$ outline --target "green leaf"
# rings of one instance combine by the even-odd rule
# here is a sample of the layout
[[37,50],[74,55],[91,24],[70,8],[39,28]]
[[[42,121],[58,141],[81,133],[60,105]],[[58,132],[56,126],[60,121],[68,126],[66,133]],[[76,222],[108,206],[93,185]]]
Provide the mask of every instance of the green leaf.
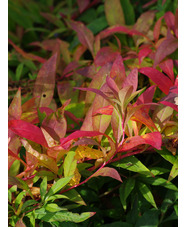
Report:
[[128,178],[121,186],[119,190],[120,195],[120,199],[123,206],[123,208],[126,212],[127,204],[126,200],[129,195],[134,188],[135,184],[135,179],[133,178]]
[[159,210],[152,209],[147,211],[141,216],[143,217],[139,217],[137,223],[136,222],[135,227],[157,227],[159,222]]
[[112,222],[114,223],[102,225],[102,227],[133,227],[133,225],[129,223],[125,222]]
[[168,190],[165,196],[161,206],[161,211],[162,213],[166,213],[166,212],[170,206],[172,206],[178,199],[178,192],[176,191]]
[[24,64],[22,63],[20,63],[16,69],[16,81],[19,81],[21,77],[22,72]]
[[139,177],[138,179],[139,179],[144,182],[148,184],[150,184],[154,186],[162,186],[169,189],[177,191],[178,190],[176,186],[170,182],[163,178],[160,178],[156,177],[152,178],[148,177],[149,178],[145,177],[147,178],[143,177]]
[[41,126],[42,124],[42,123],[46,116],[47,116],[45,112],[41,113],[41,112],[38,107],[37,110],[39,121]]
[[160,167],[152,167],[148,169],[151,171],[154,176],[161,175],[169,172],[170,170]]
[[28,200],[25,202],[24,203],[22,207],[23,212],[24,210],[24,209],[30,206],[38,203],[38,201],[34,200]]
[[178,174],[178,159],[177,156],[173,164],[171,171],[169,175],[168,181],[170,181],[174,179]]
[[125,20],[126,25],[133,25],[135,22],[135,14],[134,10],[133,5],[132,5],[130,0],[120,0],[123,11],[124,12]]
[[105,9],[105,13],[107,21],[110,26],[115,25],[124,25],[125,23],[124,15],[123,12],[120,2],[120,0],[105,0],[105,4],[104,5]]
[[72,178],[74,176],[70,176],[68,177],[62,178],[60,179],[55,183],[53,185],[50,189],[45,198],[45,201],[49,201],[47,199],[51,196],[53,195],[60,190],[69,183],[69,182]]
[[143,174],[147,175],[152,176],[152,174],[148,168],[144,165],[143,165],[141,161],[140,161],[134,156],[129,156],[131,157],[127,157],[123,159],[118,162],[113,163],[112,165],[126,169],[130,171],[137,172],[141,174]]
[[47,177],[45,176],[42,181],[40,185],[40,189],[41,201],[43,201],[47,190]]
[[67,211],[63,211],[54,213],[46,212],[46,215],[45,215],[40,219],[47,222],[52,222],[57,221],[61,222],[65,221],[69,221],[77,223],[82,222],[86,220],[95,214],[95,212],[85,212],[80,214],[76,213],[74,213]]
[[146,184],[139,182],[139,189],[144,198],[150,203],[151,203],[151,205],[155,207],[157,210],[156,202],[155,204],[154,198],[149,188]]
[[47,203],[48,201],[52,201],[52,202],[57,199],[68,199],[68,197],[64,195],[58,194],[54,194],[56,195],[51,196],[47,199]]
[[30,227],[35,227],[35,211],[34,209],[31,213],[30,220]]
[[69,151],[64,161],[64,176],[67,177],[73,175],[75,170],[77,166],[77,160],[74,160],[75,152],[73,151]]
[[15,200],[15,208],[17,209],[21,202],[24,196],[26,196],[26,192],[24,191],[23,191],[19,193]]
[[8,191],[8,199],[11,204],[12,197],[12,193],[17,191],[17,185],[15,185],[11,187]]
[[56,212],[63,210],[66,210],[66,208],[62,208],[60,207],[55,203],[49,203],[51,204],[47,204],[45,207],[46,211],[53,212],[51,213]]
[[74,189],[68,191],[64,193],[63,194],[63,195],[68,197],[68,199],[72,201],[81,205],[86,205],[86,204],[79,193]]
[[172,164],[174,164],[176,157],[172,155],[173,154],[169,151],[165,149],[161,150],[156,150],[157,152],[158,153],[166,160]]

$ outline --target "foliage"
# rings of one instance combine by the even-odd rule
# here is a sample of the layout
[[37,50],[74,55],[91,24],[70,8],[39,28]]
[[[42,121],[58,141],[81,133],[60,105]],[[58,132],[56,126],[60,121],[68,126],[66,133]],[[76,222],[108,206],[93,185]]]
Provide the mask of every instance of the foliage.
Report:
[[120,0],[68,1],[42,0],[38,2],[31,0],[26,2],[9,0],[9,136],[8,154],[9,184],[8,196],[9,208],[9,226],[127,226],[169,226],[177,221],[178,209],[177,192],[178,158],[177,150],[178,136],[178,78],[177,73],[178,61],[177,57],[178,39],[178,13],[176,1],[140,1]]

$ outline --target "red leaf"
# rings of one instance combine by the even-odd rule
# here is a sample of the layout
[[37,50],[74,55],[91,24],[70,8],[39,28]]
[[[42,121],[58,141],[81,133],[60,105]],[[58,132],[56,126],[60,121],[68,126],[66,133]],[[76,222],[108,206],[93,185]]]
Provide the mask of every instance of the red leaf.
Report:
[[123,88],[127,86],[131,86],[129,85],[133,86],[133,91],[134,93],[137,89],[138,83],[138,69],[136,68],[134,68],[125,79],[123,84],[122,86]]
[[45,63],[46,61],[47,60],[43,58],[35,55],[33,54],[27,53],[20,48],[16,45],[9,39],[8,38],[8,42],[13,46],[15,50],[19,53],[25,58],[30,60],[37,61],[41,63]]
[[11,120],[16,119],[20,119],[21,117],[22,112],[21,105],[21,89],[19,88],[12,101],[8,109],[8,119]]
[[166,39],[161,43],[157,49],[156,53],[155,54],[154,63],[154,67],[158,64],[166,57],[171,54],[176,50],[177,50],[178,46],[178,41],[175,37],[171,35],[170,37]]
[[175,77],[174,79],[173,65],[173,61],[172,59],[168,59],[163,62],[159,64],[159,65],[163,72],[167,74],[168,77],[169,75],[169,77],[174,84]]
[[102,47],[98,52],[95,58],[94,62],[96,66],[97,67],[102,66],[109,62],[113,62],[119,54],[120,53],[115,51],[110,47]]
[[136,102],[136,105],[145,104],[143,103],[148,103],[152,102],[153,97],[154,95],[155,89],[155,85],[154,85],[150,87],[144,92],[140,95]]
[[147,76],[155,83],[156,83],[159,88],[166,94],[170,93],[169,92],[170,87],[174,85],[173,84],[171,80],[162,73],[156,69],[154,68],[149,67],[146,67],[139,69],[139,72]]
[[165,104],[163,105],[168,106],[172,108],[178,112],[178,105],[172,103],[167,101],[162,101],[159,103]]
[[140,63],[141,65],[141,63],[145,57],[147,57],[152,51],[153,50],[147,47],[146,47],[142,49],[141,49],[138,54],[139,65]]
[[80,13],[82,13],[87,7],[90,3],[90,0],[77,0],[78,5]]
[[106,79],[106,83],[108,86],[112,91],[116,98],[117,97],[118,97],[119,88],[118,87],[114,80],[115,79],[113,79],[109,76],[107,76]]
[[160,33],[161,23],[163,16],[159,18],[155,24],[153,32],[154,40],[157,42],[159,38]]
[[73,61],[71,62],[67,65],[63,71],[63,75],[67,74],[67,73],[71,72],[81,66],[80,65],[78,62],[74,61]]
[[33,95],[35,97],[39,96],[38,103],[38,107],[45,107],[49,105],[51,103],[53,96],[55,85],[56,64],[57,59],[57,53],[51,57],[48,61],[44,63],[39,72],[36,80],[34,88]]
[[136,136],[128,138],[125,141],[120,149],[120,152],[124,152],[134,148],[135,147],[142,144],[148,144],[160,150],[161,148],[162,142],[162,138],[160,133],[158,132],[153,132],[140,136]]
[[98,114],[112,115],[113,110],[113,106],[111,105],[103,107],[102,107],[98,109],[94,112],[92,116],[94,116]]
[[92,31],[87,28],[82,22],[76,21],[72,21],[72,19],[69,23],[73,30],[75,30],[77,32],[78,38],[82,45],[86,46],[91,52],[94,57],[93,47],[94,37]]
[[170,11],[169,11],[165,13],[164,18],[168,27],[172,30],[175,31],[175,18],[174,14]]
[[108,167],[104,167],[100,169],[94,173],[91,177],[91,178],[94,177],[101,176],[105,176],[110,177],[117,180],[121,182],[123,182],[117,170],[113,168]]
[[42,145],[42,146],[47,147],[48,147],[47,143],[43,134],[41,130],[41,129],[34,125],[22,120],[11,120],[8,125],[9,127],[13,132],[21,137],[25,138]]
[[120,56],[122,55],[117,55],[117,56],[113,64],[110,72],[110,76],[111,78],[115,78],[115,81],[119,88],[121,88],[123,83],[126,76],[125,74],[125,70],[122,57]]
[[142,33],[133,29],[128,28],[127,26],[115,25],[113,26],[112,26],[102,31],[98,34],[100,37],[100,39],[108,38],[107,37],[116,33],[125,33],[129,35],[137,35],[145,37],[148,39],[149,39],[147,36]]
[[78,131],[80,130],[76,131],[65,138],[60,139],[61,145],[63,145],[72,140],[82,137],[87,136],[87,137],[91,137],[100,135],[104,135],[105,134],[100,132],[94,131]]

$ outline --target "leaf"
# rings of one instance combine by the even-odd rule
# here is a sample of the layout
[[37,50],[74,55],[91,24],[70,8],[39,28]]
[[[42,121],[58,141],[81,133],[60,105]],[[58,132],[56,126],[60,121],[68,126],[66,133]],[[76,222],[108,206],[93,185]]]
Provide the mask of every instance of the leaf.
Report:
[[15,227],[26,227],[26,226],[23,221],[21,217],[17,222],[16,221]]
[[167,180],[163,178],[161,178],[154,176],[156,177],[151,178],[151,177],[146,178],[142,177],[139,177],[139,180],[143,181],[145,183],[150,184],[154,186],[161,186],[167,188],[171,190],[177,191],[178,190],[176,186]]
[[122,57],[120,56],[122,55],[117,55],[117,56],[114,62],[113,63],[110,73],[110,77],[113,78],[115,78],[115,82],[120,90],[121,88],[126,76],[125,74],[125,70]]
[[77,166],[77,160],[74,159],[74,157],[76,153],[73,151],[69,151],[67,154],[66,158],[65,158],[64,162],[63,166],[64,164],[64,177],[67,177],[73,175]]
[[28,207],[38,203],[36,200],[28,200],[25,202],[24,203],[22,207],[23,212],[24,210],[24,209]]
[[164,58],[171,54],[176,50],[177,50],[178,46],[178,40],[173,36],[170,37],[166,39],[161,43],[157,49],[156,54],[155,52],[154,65],[152,66],[156,67],[156,65],[160,63]]
[[176,161],[176,157],[174,155],[173,156],[171,152],[165,149],[161,149],[163,150],[157,150],[157,151],[163,158],[169,162],[174,165],[175,161]]
[[105,13],[107,21],[110,26],[115,25],[124,25],[125,23],[125,21],[123,11],[121,5],[120,0],[106,0],[104,5]]
[[139,65],[142,63],[143,59],[149,55],[152,51],[153,50],[148,47],[144,47],[146,48],[142,48],[139,52],[138,55]]
[[149,188],[146,184],[140,182],[138,183],[139,185],[139,189],[144,198],[150,203],[151,203],[151,205],[155,207],[157,210],[156,202],[155,204],[154,198]]
[[113,163],[112,165],[116,167],[120,167],[126,169],[130,171],[137,172],[141,174],[146,174],[144,175],[152,176],[151,172],[150,171],[146,166],[142,164],[142,162],[138,160],[135,156],[129,156],[131,157],[127,157],[123,159],[118,162]]
[[175,77],[174,79],[173,65],[173,61],[172,59],[168,59],[164,61],[159,64],[159,65],[163,72],[167,74],[170,79],[171,79],[172,83],[174,83]]
[[128,178],[128,180],[127,178],[121,186],[119,190],[120,198],[124,211],[126,211],[127,207],[127,203],[126,199],[127,199],[131,192],[134,188],[135,184],[135,179],[133,178]]
[[48,211],[53,213],[54,211],[55,213],[62,210],[68,210],[66,208],[62,208],[60,207],[55,203],[50,203],[46,204],[45,208],[47,212],[48,212]]
[[45,202],[47,202],[50,197],[51,196],[55,194],[65,186],[67,185],[72,178],[74,176],[70,176],[63,178],[59,179],[56,183],[54,183],[48,192],[45,197]]
[[8,42],[13,46],[15,50],[25,58],[29,60],[37,61],[41,63],[45,63],[46,61],[47,60],[43,58],[30,53],[27,53],[20,48],[16,45],[9,39],[8,38]]
[[67,196],[68,199],[72,201],[81,205],[86,205],[86,204],[79,193],[74,189],[72,189],[68,191],[63,193],[64,196]]
[[92,31],[87,28],[82,22],[70,20],[72,21],[68,22],[69,24],[72,28],[74,30],[77,32],[78,38],[82,45],[83,45],[88,48],[91,52],[94,57],[93,47],[94,37]]
[[145,68],[141,68],[140,67],[139,72],[149,77],[153,82],[157,84],[157,85],[160,89],[161,90],[167,95],[169,92],[170,87],[174,85],[173,84],[171,80],[162,73],[156,69],[155,68],[147,67],[143,67]]
[[121,4],[123,11],[125,19],[126,26],[127,25],[133,25],[135,22],[135,15],[134,6],[131,2],[130,0],[124,0],[120,1],[121,3]]
[[31,153],[31,154],[37,158],[39,165],[43,166],[49,169],[56,174],[58,173],[58,168],[56,162],[51,158],[45,154],[40,154],[38,151],[34,150],[28,142],[22,139],[21,141],[27,152]]
[[98,159],[103,157],[103,152],[99,150],[91,148],[87,146],[78,146],[78,147],[75,151],[75,157],[73,157],[77,160],[80,160],[85,158],[92,159]]
[[159,18],[156,22],[154,27],[153,34],[155,42],[157,42],[159,38],[160,33],[161,23],[163,16]]
[[48,106],[51,103],[53,96],[55,84],[56,65],[57,59],[57,53],[50,58],[50,59],[45,62],[39,71],[34,87],[33,96],[35,97],[39,96],[39,100],[38,98],[37,103],[38,101],[37,106],[40,107],[44,107]]
[[8,109],[8,120],[13,120],[17,119],[17,120],[21,118],[22,111],[21,106],[21,88],[19,88],[14,97]]
[[90,3],[90,0],[77,0],[78,5],[80,13],[82,13],[87,7]]
[[123,88],[130,85],[133,86],[133,91],[134,93],[137,89],[138,83],[138,72],[137,68],[134,68],[125,79],[122,86]]
[[114,109],[112,114],[111,121],[111,125],[113,132],[113,134],[115,138],[117,143],[119,143],[120,140],[122,135],[123,135],[122,125],[122,121],[120,116],[118,114],[116,110]]
[[70,134],[70,135],[65,138],[62,138],[60,141],[62,146],[68,142],[75,139],[86,136],[89,137],[90,137],[101,135],[105,135],[103,133],[95,131],[82,131],[79,130],[75,131],[76,132]]
[[91,178],[94,177],[101,176],[105,176],[110,177],[117,180],[121,182],[123,182],[118,172],[118,171],[113,168],[108,167],[104,167],[100,169],[94,173],[91,177]]
[[22,72],[24,64],[22,63],[20,63],[16,69],[16,76],[15,76],[17,81],[19,81],[21,77]]
[[106,83],[108,86],[112,91],[115,97],[117,98],[118,96],[119,89],[117,85],[114,80],[115,79],[110,78],[112,77],[107,76],[106,79]]
[[164,18],[167,25],[170,29],[174,31],[175,29],[175,18],[174,14],[170,11],[169,11],[165,13]]
[[82,222],[89,218],[95,214],[95,212],[85,212],[80,214],[76,213],[74,213],[67,211],[62,211],[54,213],[48,212],[43,209],[45,208],[43,208],[36,210],[35,213],[37,219],[40,219],[46,222],[54,222],[58,221],[59,222],[63,222],[65,221],[77,223]]
[[148,103],[152,102],[153,97],[154,95],[155,89],[155,85],[151,86],[144,92],[139,96],[136,102],[136,105],[145,104],[143,103]]
[[133,227],[133,225],[129,223],[125,222],[121,222],[117,221],[119,222],[114,222],[109,224],[105,224],[101,226],[104,227],[116,227],[114,226],[121,227]]
[[135,227],[157,227],[159,224],[159,212],[160,214],[159,210],[154,210],[154,207],[153,209],[145,211],[141,217],[139,217],[135,225]]
[[109,106],[102,107],[98,109],[94,112],[92,116],[94,116],[98,114],[111,115],[112,115],[113,111],[113,109],[114,109],[112,105],[107,105]]
[[133,148],[141,144],[148,144],[154,147],[159,150],[161,149],[162,142],[162,138],[160,133],[158,132],[151,132],[153,133],[148,133],[144,135],[140,136],[135,136],[127,138],[120,148],[120,152],[124,152]]
[[176,158],[174,162],[171,170],[169,176],[168,181],[169,181],[173,180],[176,176],[177,178],[178,172],[178,158]]
[[96,67],[103,66],[107,63],[114,62],[117,57],[119,56],[119,52],[114,50],[110,47],[102,47],[97,53],[95,58],[94,61]]
[[45,176],[42,181],[40,185],[40,189],[41,201],[43,201],[47,190],[47,177]]
[[41,130],[41,129],[34,125],[25,121],[21,120],[13,120],[9,121],[9,127],[13,132],[21,137],[28,139],[36,143],[40,144],[45,147],[48,147],[47,143]]

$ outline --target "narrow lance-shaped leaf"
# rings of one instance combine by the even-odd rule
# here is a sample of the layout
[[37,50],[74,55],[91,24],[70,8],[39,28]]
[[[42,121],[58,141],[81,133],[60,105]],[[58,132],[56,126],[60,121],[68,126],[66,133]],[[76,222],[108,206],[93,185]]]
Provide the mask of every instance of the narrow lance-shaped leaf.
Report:
[[155,204],[154,198],[149,188],[146,184],[139,182],[139,189],[144,198],[150,203],[151,203],[151,205],[155,207],[157,210],[156,202]]
[[127,199],[131,192],[134,188],[135,184],[135,179],[133,178],[128,178],[128,180],[127,178],[125,182],[124,180],[124,182],[121,186],[119,190],[120,195],[120,199],[124,210],[126,211],[127,205],[126,199]]
[[92,116],[94,116],[98,114],[112,115],[114,107],[111,105],[103,107],[102,107],[98,109],[94,112]]
[[162,141],[161,134],[158,132],[151,132],[153,133],[148,133],[144,135],[140,136],[136,136],[132,137],[126,139],[123,145],[121,146],[120,151],[121,152],[127,151],[141,144],[148,144],[160,150],[161,149]]
[[111,121],[111,125],[113,132],[114,137],[115,137],[117,143],[119,143],[120,140],[122,135],[123,135],[122,125],[122,121],[121,116],[119,116],[117,111],[115,110],[117,109],[114,109],[112,114]]
[[138,71],[136,67],[135,69],[133,69],[125,79],[122,86],[124,88],[125,86],[129,86],[129,85],[133,86],[133,92],[135,92],[137,88],[138,82]]
[[47,188],[47,177],[45,176],[42,181],[40,185],[40,191],[41,199],[43,202],[44,198],[45,194],[46,194]]
[[78,38],[82,45],[86,46],[91,52],[94,57],[93,47],[94,37],[92,31],[87,28],[82,22],[76,21],[72,21],[72,19],[69,23],[73,30],[75,30],[77,32]]
[[149,67],[146,67],[139,69],[139,72],[147,76],[155,83],[156,83],[159,88],[166,94],[170,93],[169,92],[170,87],[174,85],[173,84],[171,80],[162,73],[156,69],[154,68]]
[[122,182],[122,180],[118,172],[118,171],[113,168],[108,167],[104,167],[100,169],[94,173],[91,177],[91,178],[94,177],[101,176],[105,176],[110,177],[119,181]]
[[90,0],[77,0],[78,5],[80,13],[82,13],[87,7],[90,3]]
[[125,21],[123,11],[121,5],[120,0],[105,0],[104,9],[105,7],[105,13],[107,21],[110,26],[115,25],[124,25],[125,23]]
[[73,175],[77,165],[77,160],[74,159],[74,157],[76,153],[73,151],[69,151],[67,154],[66,158],[65,158],[64,162],[63,166],[64,164],[64,177],[72,176]]
[[45,147],[48,147],[47,143],[43,134],[40,128],[30,123],[26,122],[22,120],[13,120],[9,121],[9,127],[13,132],[21,137],[28,139],[36,143],[40,144]]
[[38,107],[45,107],[49,105],[51,103],[53,96],[55,84],[56,65],[57,57],[57,53],[51,57],[48,61],[44,63],[39,72],[35,83],[33,95],[35,97],[40,97],[38,100]]
[[176,158],[173,164],[171,171],[169,175],[168,181],[170,181],[174,179],[176,176],[177,178],[178,172],[178,158]]
[[173,64],[173,60],[172,59],[168,59],[166,60],[159,64],[159,65],[163,72],[167,74],[173,83],[174,83],[175,78],[174,77],[173,66],[174,68]]
[[8,116],[9,120],[12,120],[17,119],[17,120],[21,118],[22,111],[21,106],[21,89],[19,88],[12,101],[8,109]]
[[56,174],[58,173],[58,168],[56,162],[51,158],[45,154],[40,154],[38,151],[34,150],[28,142],[22,139],[21,141],[27,152],[31,153],[31,154],[37,158],[39,165],[43,166],[49,169]]

